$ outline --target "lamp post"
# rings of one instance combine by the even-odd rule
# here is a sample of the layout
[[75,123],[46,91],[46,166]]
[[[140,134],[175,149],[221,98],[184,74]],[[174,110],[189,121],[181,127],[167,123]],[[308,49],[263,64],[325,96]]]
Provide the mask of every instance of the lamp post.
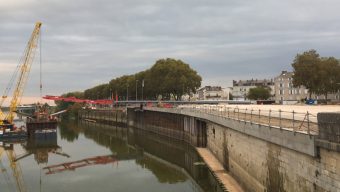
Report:
[[[109,98],[111,101],[112,102],[113,98],[112,92],[112,88],[110,88],[110,97]],[[113,107],[113,103],[112,103],[112,107]],[[109,105],[109,107],[110,107],[110,106]]]
[[144,78],[142,81],[142,103],[144,100],[143,94],[144,82]]
[[137,87],[138,83],[138,79],[137,81],[136,79],[136,102],[138,97],[138,92],[137,91],[138,91]]
[[128,94],[129,84],[127,84],[127,91],[126,100],[128,103],[128,96],[129,98]]

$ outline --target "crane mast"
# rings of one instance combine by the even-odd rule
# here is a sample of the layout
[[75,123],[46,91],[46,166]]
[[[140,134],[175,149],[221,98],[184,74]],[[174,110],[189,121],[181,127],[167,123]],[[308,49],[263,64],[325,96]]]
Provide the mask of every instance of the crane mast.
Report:
[[[13,93],[13,95],[12,99],[10,103],[9,112],[6,116],[3,113],[0,108],[0,125],[2,124],[4,120],[6,120],[10,123],[12,124],[13,123],[14,115],[15,112],[19,103],[20,103],[24,90],[29,74],[31,68],[38,44],[40,32],[40,29],[42,24],[41,22],[37,22],[26,47],[23,58],[23,62],[19,67],[18,76],[15,89]],[[6,95],[4,96],[3,96],[2,100],[6,98],[8,96]],[[4,101],[1,101],[1,105],[2,103]]]

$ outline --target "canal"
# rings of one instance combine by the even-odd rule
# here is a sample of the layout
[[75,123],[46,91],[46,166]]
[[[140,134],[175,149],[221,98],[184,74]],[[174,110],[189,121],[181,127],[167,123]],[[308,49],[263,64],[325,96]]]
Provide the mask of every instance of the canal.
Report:
[[[158,192],[218,192],[223,191],[220,186],[194,149],[188,144],[142,131],[138,129],[85,122],[63,122],[58,125],[57,133],[39,133],[23,142],[15,144],[0,142],[1,155],[0,178],[0,192],[6,192],[19,191],[18,186],[27,191],[46,191],[50,192],[79,191],[84,192],[88,191],[147,192],[153,191]],[[16,163],[15,167],[10,165],[10,157],[13,148],[12,156]]]

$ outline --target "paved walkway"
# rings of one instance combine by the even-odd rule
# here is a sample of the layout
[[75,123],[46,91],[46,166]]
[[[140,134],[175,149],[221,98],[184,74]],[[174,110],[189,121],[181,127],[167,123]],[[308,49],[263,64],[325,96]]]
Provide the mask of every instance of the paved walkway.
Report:
[[222,165],[212,153],[206,148],[196,148],[199,154],[212,172],[217,178],[224,186],[227,190],[227,191],[234,192],[243,192],[244,190],[242,188],[233,177],[228,174],[224,169]]

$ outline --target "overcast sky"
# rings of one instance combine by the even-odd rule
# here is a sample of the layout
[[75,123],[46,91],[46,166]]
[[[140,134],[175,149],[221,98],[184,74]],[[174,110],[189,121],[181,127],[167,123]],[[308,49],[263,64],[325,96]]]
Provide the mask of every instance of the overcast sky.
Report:
[[[231,86],[233,80],[257,78],[273,78],[283,70],[291,70],[291,64],[296,54],[314,48],[323,56],[332,56],[340,58],[340,0],[287,0],[283,1],[267,0],[134,0],[0,0],[0,91],[3,91],[13,70],[19,61],[36,21],[42,21],[42,57],[44,94],[58,95],[70,91],[83,90],[125,74],[132,74],[151,67],[157,59],[170,57],[180,59],[189,64],[203,77],[203,85],[219,85],[224,87]],[[37,58],[33,65],[25,95],[32,96],[39,96],[39,65]]]

